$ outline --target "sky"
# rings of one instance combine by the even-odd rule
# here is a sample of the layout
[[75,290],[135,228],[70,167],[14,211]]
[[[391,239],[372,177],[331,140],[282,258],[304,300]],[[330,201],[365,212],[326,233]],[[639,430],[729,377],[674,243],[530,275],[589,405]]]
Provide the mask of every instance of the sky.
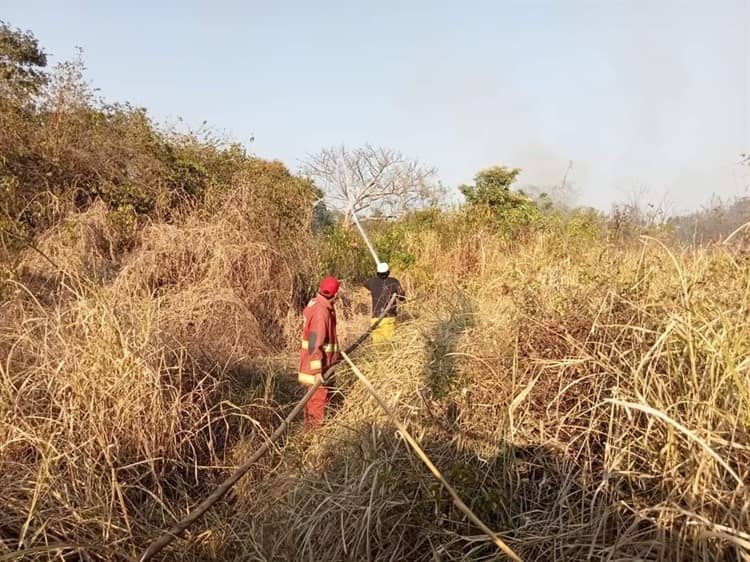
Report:
[[0,0],[0,19],[33,32],[50,55],[51,64],[76,57],[76,47],[83,48],[88,78],[108,101],[127,101],[146,108],[159,123],[173,123],[181,117],[188,126],[198,127],[203,121],[263,157],[281,160],[296,172],[305,156],[327,146],[369,143],[391,147],[437,168],[440,180],[450,188],[470,182],[478,170],[496,164],[522,168],[521,185],[558,186],[569,166],[568,182],[575,187],[577,203],[607,210],[613,203],[639,196],[678,211],[699,208],[715,196],[727,198],[750,194],[750,167],[737,165],[740,153],[750,153],[750,0],[612,0],[378,1],[152,1]]

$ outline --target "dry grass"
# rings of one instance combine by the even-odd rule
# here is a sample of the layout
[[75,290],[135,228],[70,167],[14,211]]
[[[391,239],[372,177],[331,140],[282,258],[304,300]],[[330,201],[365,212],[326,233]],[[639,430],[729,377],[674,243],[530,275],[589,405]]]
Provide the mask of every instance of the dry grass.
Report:
[[[427,251],[431,267],[443,277],[429,287],[438,293],[412,304],[413,320],[402,326],[395,346],[373,352],[359,364],[424,445],[429,454],[470,505],[524,560],[750,560],[750,457],[748,363],[750,336],[748,314],[749,264],[724,249],[684,251],[678,255],[650,239],[633,248],[575,247],[574,242],[540,236],[509,256],[487,239],[473,274],[466,276],[466,259],[478,260],[454,247],[446,250],[451,262]],[[244,559],[474,560],[499,559],[497,551],[454,507],[362,388],[343,373],[345,401],[333,422],[317,435],[292,442],[279,473],[247,491],[238,519],[252,520],[252,533],[241,538]]]
[[[418,262],[402,278],[412,298],[394,344],[372,349],[354,359],[472,510],[525,560],[750,560],[750,328],[750,263],[730,246],[677,251],[650,239],[626,248],[545,232],[511,248],[478,231],[446,245],[427,229],[407,241]],[[298,324],[295,308],[306,288],[295,275],[305,254],[303,246],[274,245],[275,232],[243,222],[249,214],[226,209],[211,216],[193,215],[178,225],[153,224],[139,235],[139,248],[125,259],[109,260],[104,241],[114,237],[91,211],[78,237],[49,234],[41,247],[70,268],[60,276],[41,258],[27,266],[36,275],[0,308],[0,502],[7,507],[0,523],[0,560],[48,559],[75,551],[83,559],[117,559],[136,554],[146,539],[181,516],[208,490],[223,468],[243,458],[276,423],[293,391],[293,363]],[[279,456],[266,459],[223,505],[167,553],[167,560],[500,560],[497,550],[454,506],[351,373],[341,367],[335,417],[319,433],[290,433]],[[340,315],[344,340],[367,324],[365,295],[348,286]],[[48,299],[36,278],[49,279],[58,295]],[[224,400],[239,386],[242,407]]]
[[53,542],[81,544],[90,555],[106,556],[105,552],[139,532],[143,522],[134,520],[136,512],[147,521],[158,516],[173,499],[165,488],[187,489],[194,481],[196,468],[210,463],[199,450],[211,437],[207,423],[212,415],[204,399],[216,384],[214,378],[191,371],[187,354],[161,346],[153,310],[147,303],[120,303],[103,293],[79,298],[75,304],[50,310],[25,308],[16,324],[4,325],[2,340],[6,351],[0,374],[2,381],[1,417],[2,503],[6,508],[1,532],[7,548],[33,546]]
[[[28,250],[17,281],[9,282],[9,299],[0,305],[0,503],[4,508],[0,523],[0,560],[20,560],[72,556],[87,560],[110,560],[136,556],[142,544],[175,518],[213,485],[229,464],[233,446],[240,440],[252,447],[276,423],[275,400],[285,395],[271,392],[260,363],[286,347],[285,330],[299,290],[293,251],[283,257],[277,248],[285,239],[270,240],[252,221],[262,224],[267,217],[237,209],[224,213],[220,204],[215,215],[193,213],[178,224],[153,223],[139,232],[135,251],[127,254],[112,249],[120,242],[118,226],[102,206],[70,217],[39,240],[36,251]],[[239,184],[227,205],[238,205],[237,197],[253,192],[252,185]],[[242,378],[241,406],[232,402]],[[210,551],[212,538],[201,535]],[[200,549],[187,555],[201,558]]]
[[126,265],[118,280],[118,289],[124,292],[133,287],[137,292],[160,296],[162,329],[189,347],[194,354],[224,363],[232,361],[245,354],[268,355],[276,347],[283,345],[280,321],[292,305],[294,278],[284,257],[271,247],[258,243],[229,224],[218,221],[177,226],[159,225],[145,230],[141,249]]

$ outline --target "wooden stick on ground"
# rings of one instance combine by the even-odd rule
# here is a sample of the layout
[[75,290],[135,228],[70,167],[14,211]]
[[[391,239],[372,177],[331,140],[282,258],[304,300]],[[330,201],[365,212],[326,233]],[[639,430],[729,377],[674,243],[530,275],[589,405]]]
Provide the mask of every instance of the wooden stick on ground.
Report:
[[[183,519],[174,524],[171,528],[152,542],[139,558],[140,562],[148,561],[172,542],[183,532],[197,521],[217,502],[226,495],[229,491],[255,464],[264,454],[270,450],[272,444],[281,436],[307,403],[318,388],[327,381],[329,376],[336,364],[328,367],[323,374],[322,379],[310,387],[305,395],[297,404],[261,447],[259,447],[251,457],[223,482],[203,501]],[[377,327],[395,302],[396,297],[394,294],[383,312],[369,328],[351,345],[342,354],[347,356],[359,347]]]

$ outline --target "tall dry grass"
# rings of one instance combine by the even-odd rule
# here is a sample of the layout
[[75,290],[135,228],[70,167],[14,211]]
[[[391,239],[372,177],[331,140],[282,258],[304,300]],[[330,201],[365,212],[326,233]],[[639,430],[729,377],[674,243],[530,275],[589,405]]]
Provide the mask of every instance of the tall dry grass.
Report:
[[[60,64],[52,74],[44,71],[45,58],[32,35],[1,26],[6,38],[0,56],[8,70],[0,81],[0,470],[0,560],[54,559],[111,560],[135,556],[142,544],[196,501],[227,468],[237,440],[252,447],[276,422],[280,403],[292,399],[296,386],[281,357],[290,341],[298,344],[297,307],[306,300],[318,272],[310,225],[318,193],[308,180],[292,175],[282,164],[252,157],[240,146],[203,128],[194,134],[163,130],[143,110],[127,104],[106,104],[87,81],[82,60]],[[209,556],[220,547],[228,518],[220,512],[209,519],[222,529],[211,538],[199,531],[206,548],[184,552],[191,557]],[[12,78],[20,73],[31,80],[24,85]]]
[[[304,228],[312,210],[278,210],[265,191],[298,190],[303,203],[310,187],[294,179],[280,164],[260,163],[262,170],[247,170],[233,179],[234,190],[214,194],[211,203],[174,222],[152,221],[143,228],[124,232],[103,204],[69,216],[35,240],[22,255],[15,279],[3,282],[5,299],[0,305],[0,545],[0,560],[54,559],[117,560],[135,557],[144,543],[208,491],[231,463],[232,448],[241,437],[245,444],[257,443],[278,420],[277,400],[290,400],[288,383],[269,384],[268,363],[286,347],[298,302],[305,291],[313,264],[301,261],[309,242],[290,227]],[[227,517],[211,516],[225,533]],[[205,553],[190,549],[185,555],[199,560]]]
[[[750,263],[732,248],[672,249],[651,238],[630,246],[608,246],[559,235],[540,234],[511,250],[478,232],[436,252],[434,233],[421,234],[411,241],[419,257],[417,271],[435,271],[434,279],[405,279],[415,296],[394,345],[372,351],[358,362],[474,511],[525,560],[749,560],[750,554],[749,319]],[[471,526],[405,445],[393,425],[349,374],[339,373],[345,397],[336,416],[321,433],[291,440],[283,467],[243,493],[236,521],[250,522],[250,530],[232,545],[235,559],[500,560],[494,547]]]
[[[396,342],[360,353],[356,360],[474,512],[525,560],[748,560],[750,556],[749,317],[750,261],[732,246],[682,249],[651,239],[619,244],[565,229],[542,229],[510,242],[478,227],[446,235],[434,227],[407,231],[401,243],[415,261],[401,276],[410,296]],[[148,539],[186,513],[224,473],[258,445],[294,397],[293,365],[300,304],[313,278],[310,241],[289,228],[288,216],[253,179],[239,176],[237,189],[173,223],[154,222],[135,233],[118,230],[105,209],[95,206],[48,231],[24,257],[19,275],[0,310],[0,469],[0,560],[53,559],[117,560],[135,556]],[[350,373],[340,367],[331,421],[319,433],[290,432],[279,456],[266,459],[227,501],[167,552],[164,559],[207,560],[499,560],[498,551],[460,513]],[[341,327],[344,341],[367,324],[365,294],[346,282]]]

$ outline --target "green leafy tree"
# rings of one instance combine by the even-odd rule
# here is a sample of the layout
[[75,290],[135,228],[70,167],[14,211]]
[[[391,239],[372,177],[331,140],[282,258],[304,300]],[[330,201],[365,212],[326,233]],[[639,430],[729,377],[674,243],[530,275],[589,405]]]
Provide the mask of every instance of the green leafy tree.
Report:
[[15,29],[5,22],[0,20],[0,94],[9,95],[26,95],[38,93],[47,81],[47,75],[44,70],[47,64],[47,56],[39,45],[38,41],[31,32]]
[[469,205],[469,209],[476,220],[489,220],[500,226],[514,230],[537,221],[541,215],[539,207],[535,202],[520,191],[514,191],[510,188],[516,180],[521,170],[517,168],[509,168],[502,166],[496,166],[479,171],[475,177],[475,185],[463,185],[459,188]]
[[519,196],[510,190],[511,185],[515,182],[521,170],[517,168],[509,168],[502,166],[496,166],[479,171],[475,177],[475,185],[462,185],[459,189],[470,205],[486,205],[492,208],[503,208],[518,202]]

